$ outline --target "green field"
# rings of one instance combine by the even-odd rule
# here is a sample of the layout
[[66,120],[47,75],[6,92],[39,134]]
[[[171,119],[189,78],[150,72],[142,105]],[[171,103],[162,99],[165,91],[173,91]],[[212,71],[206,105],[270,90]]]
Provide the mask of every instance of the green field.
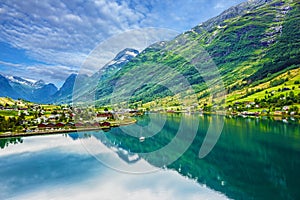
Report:
[[14,117],[18,116],[18,111],[12,110],[0,110],[0,116],[3,116]]

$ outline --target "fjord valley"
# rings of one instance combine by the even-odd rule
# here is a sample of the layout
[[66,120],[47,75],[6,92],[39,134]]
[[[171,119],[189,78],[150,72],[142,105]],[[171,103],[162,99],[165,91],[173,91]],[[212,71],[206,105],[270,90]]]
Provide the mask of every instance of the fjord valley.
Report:
[[[178,1],[172,1],[172,13],[167,16],[169,1],[92,1],[86,2],[58,0],[58,4],[49,3],[47,11],[42,10],[45,4],[29,1],[34,17],[21,26],[23,30],[29,22],[34,22],[41,13],[50,16],[35,24],[32,29],[46,31],[50,41],[36,52],[25,51],[28,58],[24,59],[24,55],[17,51],[15,58],[30,61],[41,54],[44,61],[55,60],[53,67],[42,63],[27,63],[28,76],[15,76],[1,71],[0,78],[0,186],[0,199],[132,199],[192,199],[300,199],[300,172],[300,24],[300,0],[234,0],[241,3],[231,7],[233,1],[204,1],[207,9],[227,8],[205,21],[200,18],[196,23],[175,34],[164,29],[142,28],[137,31],[131,31],[124,28],[138,18],[138,23],[159,22],[158,27],[168,23],[164,20],[176,20],[183,23],[187,13],[190,20],[202,11],[198,1],[190,1],[178,6]],[[85,38],[84,43],[91,44],[90,38],[122,32],[126,31],[103,42],[90,53],[77,71],[59,64],[64,61],[69,64],[79,60],[88,48],[80,42]],[[50,47],[57,46],[50,33],[52,27],[44,26],[44,20],[52,25],[54,35],[59,36],[61,27],[68,36],[57,39],[64,44],[54,51]],[[39,81],[28,79],[33,72],[40,73],[39,64],[44,67],[44,73],[52,76],[42,76]],[[26,8],[25,4],[6,2],[0,10],[0,14],[5,16],[6,10],[19,4]],[[0,61],[0,71],[3,64],[13,67],[16,73],[22,65]],[[163,15],[153,18],[146,13],[163,9]],[[67,43],[72,35],[75,39],[75,47]],[[55,85],[47,80],[64,80]],[[62,23],[56,27],[61,12]],[[103,27],[103,23],[113,18],[114,20]],[[110,16],[123,11],[122,16]],[[37,40],[44,35],[40,33],[33,41]],[[51,13],[62,6],[60,12]],[[156,34],[155,42],[149,39]],[[88,37],[76,37],[83,33]],[[28,12],[23,18],[31,16]],[[97,34],[92,34],[97,27]],[[108,26],[109,32],[104,31]],[[42,54],[48,52],[47,57]]]
[[[157,43],[150,46],[141,52],[131,49],[124,49],[109,63],[97,73],[89,77],[84,74],[73,74],[69,76],[59,91],[50,84],[38,89],[24,89],[24,86],[11,81],[1,84],[3,96],[9,96],[13,98],[19,98],[42,103],[71,103],[74,84],[76,80],[82,85],[98,85],[94,88],[82,87],[80,92],[82,97],[91,97],[97,106],[111,104],[111,96],[118,80],[126,74],[133,72],[132,79],[142,76],[151,77],[151,72],[162,70],[159,66],[166,66],[172,69],[158,74],[159,79],[173,85],[175,93],[165,87],[150,80],[137,88],[131,83],[127,83],[124,87],[129,91],[134,90],[130,102],[130,107],[137,107],[150,110],[158,107],[167,110],[180,111],[190,109],[209,111],[224,110],[235,113],[244,111],[273,113],[277,111],[286,111],[283,106],[291,107],[289,112],[297,116],[299,109],[300,82],[299,67],[299,20],[299,1],[264,1],[258,0],[245,2],[226,10],[218,16],[200,24],[188,31],[179,35],[172,40]],[[220,81],[224,84],[222,90],[226,94],[225,98],[221,98],[211,90],[210,82],[218,81],[209,77],[215,77],[220,74]],[[176,82],[176,76],[172,73],[173,69],[184,76],[191,88],[185,88]],[[191,92],[195,94],[197,99],[191,106],[184,102],[189,101]],[[212,64],[217,67],[217,71],[208,69]],[[209,62],[202,62],[204,52]],[[138,73],[146,69],[145,74]]]
[[[74,99],[72,94],[78,92],[79,98],[88,101],[93,100],[93,104],[100,109],[108,106],[112,111],[115,105],[111,105],[112,94],[119,79],[131,73],[123,87],[125,93],[120,92],[113,95],[126,96],[126,91],[134,91],[131,96],[127,108],[144,111],[175,112],[181,113],[190,112],[220,113],[229,115],[256,116],[278,116],[284,119],[288,116],[295,117],[299,116],[300,98],[300,49],[300,36],[298,27],[300,23],[299,1],[258,1],[247,1],[225,11],[218,16],[200,24],[188,31],[177,36],[172,40],[155,43],[141,52],[130,48],[125,49],[118,53],[113,60],[108,63],[92,76],[84,74],[71,74],[59,90],[52,84],[47,84],[42,80],[35,82],[14,76],[1,76],[1,95],[17,99],[23,99],[39,103],[70,104]],[[182,86],[173,70],[178,72],[186,79],[188,84]],[[221,80],[223,88],[215,89],[213,84]],[[135,88],[139,78],[146,80],[143,84]],[[16,117],[21,115],[12,113],[8,114],[6,110],[6,116]],[[168,83],[174,91],[162,85],[162,82]],[[74,88],[76,80],[81,88]],[[92,89],[84,85],[93,85]],[[165,66],[169,67],[171,70],[165,70]],[[6,104],[1,104],[3,109]],[[218,94],[223,93],[223,97]],[[11,109],[8,104],[7,108]]]

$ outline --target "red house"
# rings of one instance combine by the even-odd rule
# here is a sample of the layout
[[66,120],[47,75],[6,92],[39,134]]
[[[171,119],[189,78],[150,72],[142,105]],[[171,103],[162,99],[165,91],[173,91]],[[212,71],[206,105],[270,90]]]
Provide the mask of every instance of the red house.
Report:
[[57,127],[64,127],[66,125],[64,123],[60,122],[55,125]]
[[82,124],[84,123],[79,122],[75,123],[75,126],[78,127],[82,127],[84,125]]
[[112,124],[108,122],[103,122],[99,124],[101,125],[99,126],[106,126],[104,127],[109,126]]
[[99,113],[98,112],[97,117],[104,117],[111,118],[112,117],[112,113]]
[[38,128],[46,128],[47,126],[47,124],[45,123],[40,123],[42,124],[38,124]]
[[47,126],[48,127],[52,128],[55,127],[55,124],[51,123],[48,123]]

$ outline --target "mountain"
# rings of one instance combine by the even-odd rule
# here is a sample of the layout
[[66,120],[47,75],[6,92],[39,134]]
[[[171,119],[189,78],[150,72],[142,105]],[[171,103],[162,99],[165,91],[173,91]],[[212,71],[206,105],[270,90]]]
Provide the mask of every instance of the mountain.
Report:
[[12,83],[18,83],[23,85],[32,86],[36,83],[32,81],[29,81],[20,77],[14,76],[6,76],[7,79]]
[[[162,41],[151,45],[140,53],[133,49],[125,49],[118,53],[113,60],[104,66],[96,73],[91,76],[71,74],[61,88],[55,92],[55,85],[46,85],[42,80],[34,83],[18,77],[1,78],[3,89],[0,94],[15,97],[19,97],[38,102],[55,103],[71,103],[72,99],[78,102],[86,102],[95,100],[98,105],[110,104],[112,100],[123,102],[128,100],[132,103],[139,102],[145,103],[150,102],[157,105],[159,99],[168,98],[169,105],[184,105],[177,102],[179,97],[188,99],[195,93],[197,104],[219,104],[223,85],[227,95],[226,103],[231,105],[239,101],[253,101],[258,98],[270,103],[278,100],[267,94],[271,91],[274,96],[288,95],[284,92],[292,89],[295,95],[300,94],[299,87],[295,84],[299,82],[300,50],[300,0],[250,0],[230,8],[214,18],[200,24],[169,41]],[[209,97],[214,96],[214,101]]]
[[14,99],[21,98],[30,101],[40,103],[47,101],[47,99],[57,91],[57,87],[53,84],[47,84],[43,81],[41,80],[34,82],[36,81],[29,81],[20,77],[14,76],[6,76],[0,75],[1,79],[1,83],[0,87],[1,89],[0,96],[4,96],[10,97]]
[[46,83],[42,80],[38,80],[40,81],[37,81],[31,85],[35,88],[40,88],[46,85]]
[[140,53],[137,50],[129,48],[126,48],[118,53],[113,60],[104,66],[96,73],[89,77],[87,75],[83,75],[71,74],[65,81],[62,87],[58,90],[55,85],[51,83],[47,85],[43,80],[35,81],[29,81],[20,77],[14,76],[2,76],[1,79],[1,91],[0,96],[7,96],[13,98],[20,98],[31,101],[39,103],[70,103],[72,99],[73,92],[73,88],[76,82],[82,87],[79,93],[88,95],[91,89],[90,89],[89,85],[94,85],[94,82],[98,82],[100,78],[101,79],[105,79],[110,77],[118,71],[128,62],[137,55]]
[[54,95],[58,90],[56,86],[54,84],[50,83],[49,84],[45,84],[42,86],[35,89],[32,94],[32,99],[36,101],[34,102],[45,103],[43,102],[48,102],[52,95]]
[[71,74],[65,81],[61,88],[55,93],[53,94],[49,100],[50,102],[63,103],[69,102],[72,98],[73,89],[77,76],[77,74]]
[[17,94],[9,83],[8,79],[3,76],[0,73],[0,96],[2,97],[6,97],[17,98],[18,96],[18,94]]
[[140,53],[136,50],[131,48],[126,48],[118,53],[112,61],[107,64],[102,68],[101,68],[97,74],[102,80],[112,76],[114,74],[121,69],[124,65],[130,61]]
[[63,85],[51,98],[51,102],[58,103],[68,103],[72,102],[74,85],[75,85],[77,93],[81,93],[79,95],[81,99],[85,98],[89,98],[90,94],[92,93],[93,87],[100,80],[104,80],[112,76],[117,72],[127,63],[139,54],[138,50],[127,48],[118,53],[113,60],[108,63],[104,66],[96,73],[89,77],[87,75],[79,74],[81,75],[72,74],[68,77]]
[[[232,96],[232,101],[237,98],[242,98],[251,93],[247,90],[255,90],[253,93],[268,89],[269,82],[274,80],[281,74],[293,69],[298,69],[300,65],[300,1],[278,0],[251,0],[224,11],[218,16],[198,25],[190,30],[178,36],[174,40],[156,43],[148,47],[114,74],[99,81],[95,94],[99,104],[107,104],[120,79],[124,79],[120,85],[119,93],[113,94],[119,97],[131,95],[131,102],[143,101],[143,103],[153,101],[158,98],[162,98],[179,94],[187,95],[189,89],[180,82],[175,72],[180,73],[193,88],[199,101],[211,102],[208,97],[210,93],[207,83],[213,85],[217,74],[221,75],[228,97]],[[174,90],[171,91],[161,83],[171,84]],[[146,83],[135,88],[138,81]],[[153,82],[153,74],[160,76]],[[215,65],[217,70],[213,70],[212,65]],[[170,67],[168,71],[164,66]]]

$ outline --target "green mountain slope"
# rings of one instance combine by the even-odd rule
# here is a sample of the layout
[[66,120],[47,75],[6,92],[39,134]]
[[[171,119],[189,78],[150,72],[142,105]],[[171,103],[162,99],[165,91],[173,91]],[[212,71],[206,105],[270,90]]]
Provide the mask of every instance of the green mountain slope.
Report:
[[[300,1],[277,0],[267,1],[256,0],[243,3],[224,12],[220,15],[178,36],[171,41],[158,43],[149,47],[128,63],[118,72],[105,80],[100,80],[95,94],[99,104],[105,104],[110,103],[111,94],[116,88],[120,79],[128,80],[129,84],[123,84],[117,95],[122,96],[131,95],[130,102],[142,101],[144,103],[168,96],[173,96],[179,93],[185,96],[189,95],[190,88],[182,85],[175,72],[183,76],[192,87],[197,96],[199,103],[203,100],[209,102],[209,92],[206,88],[214,83],[214,78],[219,74],[221,75],[228,97],[236,91],[243,89],[250,89],[262,83],[266,82],[291,69],[299,68],[300,64]],[[146,79],[142,85],[134,86],[129,80],[138,80],[140,76]],[[172,83],[172,88],[165,87],[162,83]],[[161,76],[153,81],[153,74]],[[218,70],[212,70],[215,64]]]

